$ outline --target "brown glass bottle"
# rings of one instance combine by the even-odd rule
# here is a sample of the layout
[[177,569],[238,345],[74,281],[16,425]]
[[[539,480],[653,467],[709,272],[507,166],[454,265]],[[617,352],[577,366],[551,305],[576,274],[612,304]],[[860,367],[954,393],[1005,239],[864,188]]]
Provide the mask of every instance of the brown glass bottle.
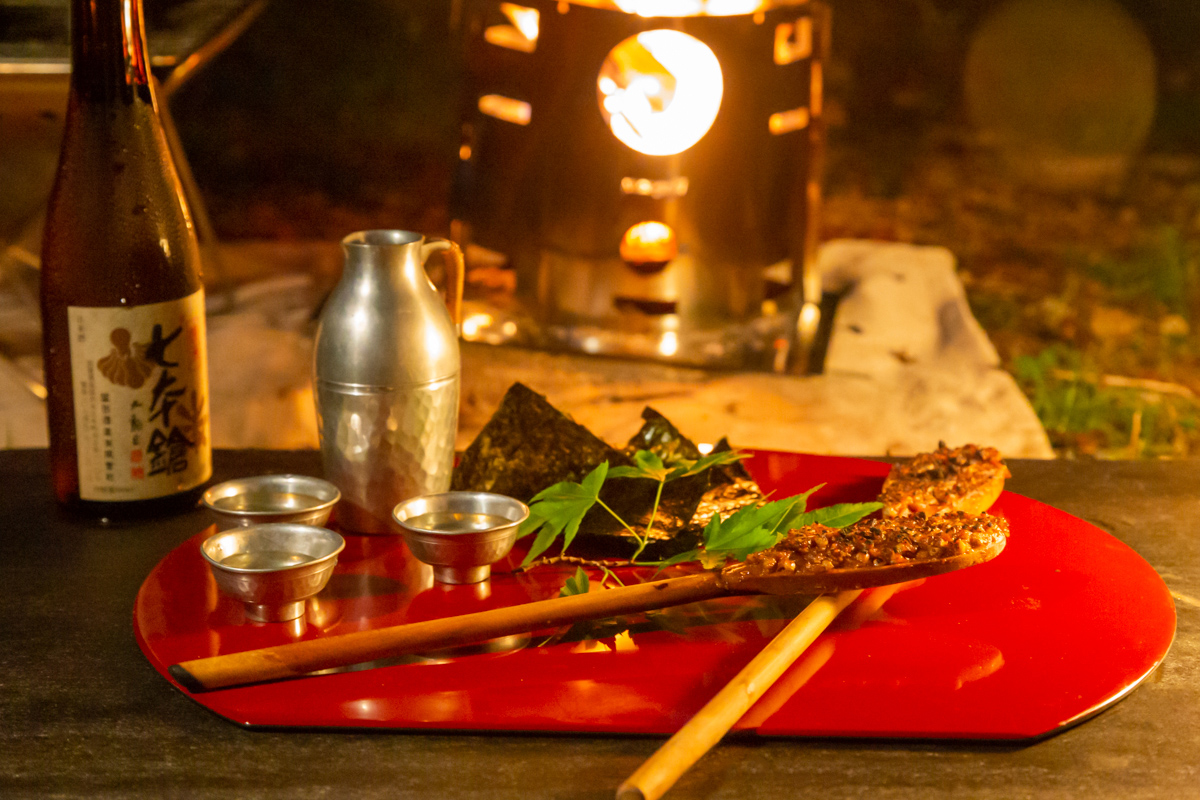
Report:
[[88,513],[118,517],[170,511],[194,503],[198,491],[211,474],[203,293],[198,242],[158,114],[145,44],[141,0],[71,0],[72,71],[64,136],[56,180],[48,205],[42,252],[41,300],[52,479],[58,501]]

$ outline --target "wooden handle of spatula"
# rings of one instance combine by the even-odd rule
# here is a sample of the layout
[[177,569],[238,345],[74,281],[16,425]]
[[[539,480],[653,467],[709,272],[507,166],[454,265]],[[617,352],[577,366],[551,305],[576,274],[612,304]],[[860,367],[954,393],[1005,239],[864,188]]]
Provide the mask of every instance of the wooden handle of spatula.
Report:
[[169,668],[170,675],[190,691],[210,690],[242,684],[297,677],[320,670],[349,665],[402,654],[427,652],[576,622],[679,605],[729,594],[719,582],[718,573],[706,573],[545,600],[435,620],[356,632],[183,662]]
[[791,622],[711,700],[619,787],[616,800],[658,800],[690,766],[715,745],[837,616],[863,591],[849,590],[818,597]]

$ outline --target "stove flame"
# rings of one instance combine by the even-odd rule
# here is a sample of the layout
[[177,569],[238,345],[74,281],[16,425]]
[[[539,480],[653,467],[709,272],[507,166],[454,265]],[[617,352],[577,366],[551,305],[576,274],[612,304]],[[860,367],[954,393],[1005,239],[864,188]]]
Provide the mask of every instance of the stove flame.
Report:
[[719,62],[710,48],[698,39],[678,31],[659,29],[643,32],[620,43],[606,57],[597,80],[598,97],[602,113],[613,134],[626,145],[641,153],[658,156],[683,152],[701,139],[715,121],[723,97],[723,76]]

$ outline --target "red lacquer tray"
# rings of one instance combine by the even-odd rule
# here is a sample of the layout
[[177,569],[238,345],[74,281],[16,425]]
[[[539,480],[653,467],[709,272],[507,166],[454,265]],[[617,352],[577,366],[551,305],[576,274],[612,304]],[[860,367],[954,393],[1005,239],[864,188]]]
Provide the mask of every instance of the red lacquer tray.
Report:
[[[618,621],[595,623],[498,642],[498,651],[402,658],[376,667],[192,695],[170,678],[166,668],[179,661],[554,596],[570,573],[549,569],[513,575],[511,561],[498,564],[489,583],[472,588],[432,585],[429,569],[412,560],[399,537],[350,537],[330,585],[310,606],[305,620],[261,625],[245,621],[240,604],[220,594],[198,549],[205,530],[169,554],[149,575],[135,600],[134,625],[140,647],[157,671],[197,702],[234,723],[250,726],[329,727],[668,734],[674,732],[750,659],[799,607],[799,601],[764,598],[727,598]],[[738,724],[761,735],[1010,739],[1041,737],[1085,719],[1128,693],[1163,659],[1174,636],[1175,610],[1166,586],[1150,566],[1122,542],[1086,522],[1027,498],[1005,492],[993,510],[1011,522],[1010,544],[996,561],[901,588],[865,592]],[[888,466],[856,459],[758,452],[746,463],[763,488],[783,497],[825,482],[811,506],[874,499]]]

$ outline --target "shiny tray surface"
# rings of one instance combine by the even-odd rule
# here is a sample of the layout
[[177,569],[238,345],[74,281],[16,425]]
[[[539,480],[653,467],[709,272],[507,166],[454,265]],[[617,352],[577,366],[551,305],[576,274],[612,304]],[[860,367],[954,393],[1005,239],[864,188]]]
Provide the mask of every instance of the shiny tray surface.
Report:
[[[254,727],[397,729],[672,734],[777,633],[803,601],[777,598],[730,598],[499,641],[479,652],[400,657],[386,664],[281,682],[191,694],[166,674],[170,665],[184,660],[553,597],[575,568],[512,573],[520,552],[495,566],[490,582],[473,587],[434,585],[429,569],[410,557],[400,537],[350,537],[332,579],[301,621],[267,624],[248,622],[239,603],[219,593],[198,548],[208,529],[176,548],[151,571],[137,596],[133,616],[137,641],[155,670],[198,703],[236,724]],[[1153,568],[1124,543],[1088,523],[1041,503],[1005,492],[992,511],[1008,518],[1012,532],[1006,551],[990,563],[898,588],[866,591],[737,725],[738,729],[772,736],[1027,739],[1051,734],[1091,716],[1128,693],[1163,660],[1175,632],[1175,609],[1167,588]],[[873,461],[759,451],[746,464],[764,489],[780,498],[825,483],[809,506],[874,499],[889,467]],[[652,576],[628,571],[625,582]]]

